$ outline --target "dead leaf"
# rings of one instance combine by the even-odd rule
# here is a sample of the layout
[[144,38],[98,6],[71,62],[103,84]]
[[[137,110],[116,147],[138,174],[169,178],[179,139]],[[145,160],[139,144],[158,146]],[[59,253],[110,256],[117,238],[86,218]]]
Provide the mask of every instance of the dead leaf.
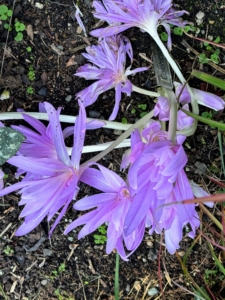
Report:
[[34,37],[33,27],[31,24],[27,25],[26,29],[27,33],[27,34],[32,41],[33,41]]
[[11,206],[12,207],[10,207],[3,212],[5,214],[6,214],[13,211],[15,208]]
[[46,85],[48,80],[48,76],[47,72],[44,71],[41,75],[41,79],[42,79],[44,87]]
[[53,44],[51,46],[52,50],[58,54],[59,56],[64,55],[66,54]]
[[76,65],[77,63],[76,61],[75,63],[74,57],[75,59],[75,55],[73,55],[66,64],[66,67],[73,66],[71,65]]
[[141,286],[140,281],[135,281],[134,284],[133,288],[137,291],[140,291],[141,290]]

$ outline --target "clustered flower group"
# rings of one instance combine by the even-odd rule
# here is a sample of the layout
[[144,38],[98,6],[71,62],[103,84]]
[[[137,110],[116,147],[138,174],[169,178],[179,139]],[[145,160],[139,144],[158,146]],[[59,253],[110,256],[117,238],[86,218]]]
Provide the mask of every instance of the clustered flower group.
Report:
[[[128,169],[127,180],[122,179],[119,175],[95,162],[80,164],[81,156],[85,138],[86,130],[95,128],[87,124],[85,107],[94,103],[99,95],[110,89],[115,88],[115,105],[109,120],[114,120],[119,110],[122,93],[131,94],[133,86],[128,76],[149,69],[144,67],[131,70],[131,65],[127,68],[127,56],[133,63],[133,53],[130,41],[120,33],[128,28],[137,27],[146,32],[160,45],[157,29],[159,25],[163,25],[169,35],[167,46],[171,50],[170,24],[181,26],[187,24],[179,18],[186,12],[173,10],[171,0],[105,0],[93,2],[94,16],[109,23],[108,27],[91,31],[92,35],[99,38],[98,44],[86,48],[87,53],[82,54],[89,62],[78,69],[75,75],[95,82],[75,95],[81,109],[73,128],[62,130],[59,118],[61,109],[55,110],[50,103],[44,102],[40,108],[48,113],[49,121],[47,128],[42,122],[24,113],[23,118],[34,130],[24,126],[14,126],[13,128],[21,132],[26,138],[16,155],[7,161],[12,165],[18,167],[17,176],[24,175],[22,182],[3,188],[2,179],[4,175],[0,169],[0,196],[19,190],[21,197],[20,205],[25,205],[20,216],[25,218],[16,235],[25,235],[35,228],[47,215],[48,222],[59,212],[51,228],[50,235],[64,215],[71,201],[76,199],[80,181],[97,189],[102,193],[89,196],[75,202],[74,209],[87,212],[72,222],[65,230],[66,234],[77,227],[83,225],[78,237],[81,238],[96,230],[101,225],[107,222],[107,240],[106,251],[108,255],[115,248],[124,260],[135,251],[142,241],[146,228],[152,233],[160,233],[164,230],[166,248],[172,255],[179,247],[185,225],[190,225],[189,236],[193,238],[200,223],[194,204],[182,204],[183,200],[206,195],[205,191],[187,179],[184,168],[188,160],[182,145],[186,137],[178,132],[190,128],[195,120],[178,110],[177,116],[175,140],[171,140],[168,132],[162,129],[159,120],[151,120],[142,128],[134,130],[131,135],[131,148],[124,154],[121,165],[121,170]],[[212,94],[194,89],[183,88],[180,83],[174,82],[175,92],[181,106],[188,110],[193,96],[199,103],[217,110],[225,108],[223,100]],[[154,115],[161,121],[170,121],[171,102],[166,94],[159,97],[154,109]],[[65,143],[65,138],[73,133],[73,147],[70,158]],[[77,11],[79,24],[84,27]],[[131,251],[128,255],[125,250]],[[212,203],[207,203],[211,207]]]

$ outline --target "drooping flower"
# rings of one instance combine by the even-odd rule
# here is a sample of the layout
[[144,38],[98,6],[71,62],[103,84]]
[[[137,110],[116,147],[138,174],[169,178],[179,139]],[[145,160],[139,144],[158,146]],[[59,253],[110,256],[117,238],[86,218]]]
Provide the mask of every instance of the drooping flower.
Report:
[[138,27],[142,30],[149,33],[154,39],[158,36],[157,32],[157,28],[160,24],[164,27],[168,35],[168,39],[167,46],[170,51],[171,47],[171,32],[169,24],[175,25],[179,27],[185,26],[188,22],[182,22],[180,18],[187,11],[175,11],[172,7],[172,0],[121,0],[117,1],[113,0],[105,0],[101,1],[94,1],[93,5],[95,9],[94,14],[95,17],[101,20],[104,20],[109,23],[109,27],[98,29],[92,31],[91,34],[97,37],[102,37],[114,35],[124,31],[125,30],[132,27]]
[[125,70],[126,62],[126,54],[130,57],[131,63],[133,59],[133,54],[130,42],[127,38],[120,35],[121,36],[113,36],[101,39],[97,46],[93,45],[86,48],[87,53],[83,53],[83,55],[90,63],[86,64],[78,69],[75,75],[81,77],[83,77],[88,80],[98,80],[83,90],[76,94],[76,98],[79,99],[84,103],[85,107],[90,105],[96,101],[99,95],[108,90],[115,88],[115,105],[112,113],[109,119],[114,120],[118,112],[122,92],[130,95],[132,91],[132,85],[130,81],[127,77],[138,72],[147,70],[148,68],[144,67],[131,70],[131,65]]
[[[141,140],[143,144],[134,142],[129,155],[131,165],[128,172],[128,180],[133,193],[131,193],[133,200],[125,218],[125,237],[132,233],[138,226],[144,222],[150,228],[149,233],[152,234],[153,232],[160,233],[164,230],[167,250],[172,254],[179,248],[179,243],[182,239],[184,226],[190,223],[191,229],[188,235],[193,238],[195,235],[195,230],[200,224],[198,216],[194,204],[180,204],[184,200],[194,198],[192,187],[184,171],[184,168],[187,162],[187,157],[182,146],[184,140],[184,136],[177,136],[177,141],[174,146],[171,141],[167,140],[167,133],[161,131],[159,122],[152,122],[148,127],[144,129]],[[131,142],[133,138],[138,140],[136,131],[131,137]]]
[[[218,96],[212,93],[207,92],[199,90],[200,89],[191,88],[192,91],[196,100],[197,100],[198,104],[211,108],[216,111],[223,110],[225,105],[225,102]],[[182,104],[186,104],[191,102],[191,98],[186,87],[183,89],[183,85],[177,82],[174,82],[174,85],[176,90],[176,94],[177,98],[180,94],[180,100],[180,101]],[[181,91],[182,90],[181,96],[180,93]]]
[[[78,191],[78,181],[83,170],[80,166],[80,161],[84,140],[86,128],[86,112],[81,102],[80,104],[80,111],[74,127],[74,143],[72,151],[71,160],[67,152],[59,119],[60,108],[56,111],[51,104],[45,102],[44,105],[48,115],[50,124],[48,129],[52,132],[48,135],[52,137],[52,143],[51,147],[54,147],[54,156],[41,158],[33,156],[28,157],[22,156],[15,156],[9,159],[7,162],[19,168],[28,174],[24,177],[22,181],[11,186],[7,187],[0,191],[0,197],[12,192],[18,190],[21,195],[20,205],[25,205],[20,217],[25,217],[25,221],[16,232],[18,236],[26,234],[32,230],[47,216],[49,222],[59,209],[62,209],[59,215],[55,221],[51,229],[50,234],[63,216],[70,202],[75,198]],[[46,130],[45,126],[40,126],[40,123],[28,118],[29,122],[41,133],[43,137]],[[43,139],[39,147],[35,142],[36,147],[35,152],[43,151]],[[31,138],[29,143],[32,143]]]
[[125,243],[127,250],[134,252],[141,242],[144,234],[145,223],[141,222],[133,232],[126,237],[124,235],[124,221],[128,210],[132,201],[130,194],[129,186],[115,173],[98,164],[97,165],[100,170],[98,170],[91,168],[85,170],[82,175],[80,180],[104,192],[104,193],[89,196],[82,199],[75,203],[74,208],[82,211],[91,209],[95,207],[97,208],[85,214],[77,219],[68,226],[65,231],[66,234],[78,226],[84,225],[78,236],[79,239],[93,232],[101,225],[107,222],[108,226],[107,231],[107,236],[106,253],[110,254],[115,247],[123,260],[127,260],[127,256],[124,249],[123,242]]

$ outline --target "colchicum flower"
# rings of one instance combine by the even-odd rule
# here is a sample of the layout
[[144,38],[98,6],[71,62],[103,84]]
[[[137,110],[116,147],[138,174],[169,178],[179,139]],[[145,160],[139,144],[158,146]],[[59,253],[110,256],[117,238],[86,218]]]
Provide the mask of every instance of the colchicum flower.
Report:
[[[202,91],[198,89],[192,88],[191,89],[198,104],[214,109],[216,111],[224,109],[225,103],[221,98],[214,94]],[[154,108],[154,116],[158,116],[160,121],[168,121],[170,117],[170,107],[169,98],[162,96],[160,96]],[[179,98],[179,103],[183,104],[182,108],[189,111],[189,104],[191,101],[191,97],[186,87],[183,90],[183,85],[177,82],[174,82],[175,92],[177,99]],[[181,130],[190,128],[194,121],[194,119],[186,114],[182,111],[178,109],[177,120],[177,130]]]
[[[178,248],[183,235],[183,229],[185,225],[190,224],[191,230],[188,235],[192,238],[195,236],[195,230],[199,227],[200,223],[198,215],[195,209],[195,204],[185,205],[181,203],[184,200],[194,198],[198,187],[194,186],[195,190],[194,194],[191,186],[183,169],[187,162],[187,157],[182,146],[185,137],[181,136],[177,136],[177,141],[174,146],[171,141],[167,140],[167,132],[162,131],[158,122],[154,121],[144,129],[141,136],[137,129],[130,138],[136,140],[132,144],[131,151],[128,156],[131,163],[128,174],[129,185],[134,192],[130,194],[133,199],[124,222],[125,228],[125,236],[129,236],[143,221],[150,228],[149,233],[152,234],[153,232],[160,233],[164,230],[166,247],[169,253],[173,254]],[[126,164],[128,159],[126,156],[125,158]]]
[[98,227],[107,222],[108,225],[107,234],[106,254],[110,254],[115,247],[123,260],[128,260],[124,249],[123,242],[128,250],[134,252],[141,242],[143,238],[145,227],[145,222],[140,222],[133,232],[127,236],[124,236],[124,222],[127,212],[131,205],[132,201],[129,186],[117,174],[98,164],[97,165],[100,170],[90,168],[85,170],[80,179],[81,181],[98,189],[104,192],[104,193],[94,195],[83,198],[75,203],[74,208],[77,210],[85,211],[95,207],[97,208],[85,214],[77,219],[68,226],[65,231],[65,234],[77,227],[77,226],[84,225],[78,236],[79,239],[95,231]]
[[179,27],[185,26],[188,22],[182,22],[180,18],[187,11],[175,11],[172,7],[172,0],[117,0],[119,1],[111,0],[105,0],[101,1],[94,1],[93,5],[95,9],[93,16],[101,20],[104,20],[109,23],[109,26],[105,28],[97,29],[91,32],[92,35],[98,37],[104,37],[114,35],[124,31],[125,30],[132,27],[138,27],[142,30],[149,33],[157,43],[158,37],[157,28],[160,24],[164,27],[168,35],[168,39],[167,46],[170,51],[172,43],[171,40],[171,32],[169,24],[175,25]]
[[[20,205],[25,205],[20,217],[25,217],[25,221],[16,232],[16,235],[20,236],[28,233],[32,230],[47,216],[49,222],[56,213],[62,208],[61,212],[55,221],[51,229],[50,234],[63,216],[70,202],[75,198],[78,191],[78,182],[83,170],[80,166],[80,160],[85,136],[86,126],[86,114],[83,105],[79,101],[80,107],[80,111],[74,127],[74,143],[72,151],[71,159],[69,158],[65,144],[59,119],[60,109],[56,111],[51,104],[45,102],[44,105],[49,117],[49,125],[47,128],[38,121],[32,120],[25,115],[25,119],[39,132],[40,140],[36,134],[35,136],[33,131],[23,128],[22,132],[28,137],[29,143],[22,148],[23,154],[32,155],[26,157],[21,155],[10,158],[7,162],[19,168],[23,173],[28,172],[21,182],[15,184],[5,188],[0,191],[0,197],[12,192],[18,190],[21,197]],[[34,156],[30,153],[31,149],[42,155],[48,155],[45,157]],[[50,145],[51,151],[45,151],[44,142],[46,138],[46,148]],[[40,141],[40,146],[37,142]],[[36,148],[32,145],[33,142]]]
[[97,46],[93,45],[86,48],[87,53],[83,53],[83,55],[90,63],[80,67],[77,71],[75,75],[90,80],[98,80],[83,90],[76,94],[76,98],[81,100],[84,103],[85,107],[94,103],[97,99],[99,95],[108,90],[115,88],[115,106],[109,120],[114,120],[118,112],[122,92],[130,96],[132,89],[132,85],[130,81],[127,77],[138,72],[144,71],[148,69],[147,67],[138,68],[130,71],[131,65],[125,70],[126,62],[126,54],[130,57],[131,63],[133,60],[133,54],[130,42],[127,38],[120,35],[121,36],[113,36],[101,39]]
[[[198,103],[199,104],[210,108],[216,111],[222,110],[224,109],[225,103],[220,97],[212,93],[207,92],[199,90],[200,89],[191,88],[192,91],[194,96]],[[185,87],[182,92],[180,99],[180,101],[182,104],[186,104],[191,102],[191,98],[186,87]],[[178,97],[183,87],[183,85],[177,82],[174,82],[174,84],[176,91],[176,96]]]

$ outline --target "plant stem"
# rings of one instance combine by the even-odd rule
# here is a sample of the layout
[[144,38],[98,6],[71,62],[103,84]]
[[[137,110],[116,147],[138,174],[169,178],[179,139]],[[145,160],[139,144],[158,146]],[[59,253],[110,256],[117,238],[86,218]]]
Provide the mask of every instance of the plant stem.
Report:
[[151,97],[158,97],[161,95],[158,93],[154,92],[143,89],[132,84],[132,91],[142,94],[147,95]]
[[220,230],[223,230],[223,226],[222,225],[210,212],[202,203],[199,203],[199,206],[205,213],[214,223]]
[[[26,112],[22,113],[18,112],[7,112],[5,113],[0,113],[0,120],[10,120],[23,119],[23,118],[22,114],[26,114],[35,118],[39,120],[49,120],[48,115],[47,113],[33,112]],[[132,124],[123,124],[119,122],[108,121],[104,120],[98,120],[105,123],[104,128],[122,130],[126,130],[132,126]],[[60,122],[71,123],[75,123],[77,117],[68,115],[59,115],[59,118]],[[96,119],[88,118],[87,117],[87,122],[94,121],[96,121]]]
[[[82,153],[99,152],[104,150],[110,146],[113,142],[107,142],[109,143],[105,143],[97,145],[84,146],[82,150]],[[121,148],[130,147],[130,139],[125,139],[119,144],[114,148]],[[67,147],[67,151],[70,156],[72,152],[72,147]]]
[[138,128],[145,124],[153,117],[154,113],[153,109],[152,111],[149,112],[149,113],[139,120],[128,129],[120,136],[106,149],[81,165],[82,167],[86,166],[90,163],[96,162],[99,160],[111,151],[124,140],[128,137],[135,128]]
[[115,273],[114,288],[115,296],[115,300],[119,300],[119,255],[117,251],[116,256],[116,264]]
[[[190,87],[188,84],[186,84],[186,81],[183,75],[175,62],[171,56],[163,43],[159,37],[157,31],[154,33],[150,32],[148,32],[152,37],[160,48],[163,54],[166,58],[182,84],[185,84],[191,97],[192,112],[198,115],[199,114],[199,110],[197,100],[196,100]],[[192,125],[192,129],[194,132],[197,128],[197,122],[195,119],[193,126]]]
[[172,142],[174,145],[176,141],[176,137],[177,119],[177,104],[176,97],[173,91],[172,90],[166,90],[170,104],[170,109],[169,126],[168,135],[168,139],[172,141]]

